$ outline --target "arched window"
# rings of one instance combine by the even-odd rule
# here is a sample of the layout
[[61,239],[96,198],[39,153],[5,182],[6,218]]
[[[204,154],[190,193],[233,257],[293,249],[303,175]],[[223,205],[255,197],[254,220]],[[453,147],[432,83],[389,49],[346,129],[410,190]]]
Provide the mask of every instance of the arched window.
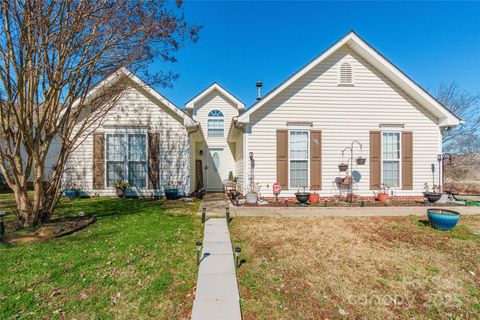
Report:
[[224,116],[222,112],[219,110],[215,109],[211,111],[210,111],[208,115],[207,126],[207,133],[208,137],[224,137]]
[[341,64],[340,69],[340,84],[353,84],[353,76],[352,67],[350,63],[344,62],[346,63]]

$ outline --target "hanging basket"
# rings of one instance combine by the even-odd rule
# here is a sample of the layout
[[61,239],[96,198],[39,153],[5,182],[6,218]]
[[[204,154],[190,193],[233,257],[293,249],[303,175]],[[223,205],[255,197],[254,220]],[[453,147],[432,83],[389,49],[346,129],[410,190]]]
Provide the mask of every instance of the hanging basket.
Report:
[[348,169],[348,164],[344,163],[340,163],[338,166],[340,172],[346,172]]
[[366,161],[366,158],[360,157],[359,156],[356,160],[356,164],[359,165],[365,165]]

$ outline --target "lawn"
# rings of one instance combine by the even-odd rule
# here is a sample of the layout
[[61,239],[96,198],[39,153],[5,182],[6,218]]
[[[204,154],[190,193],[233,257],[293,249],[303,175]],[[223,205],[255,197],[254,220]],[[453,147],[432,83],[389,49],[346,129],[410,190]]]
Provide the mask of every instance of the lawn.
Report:
[[[174,319],[189,318],[193,300],[192,295],[196,281],[196,257],[195,240],[201,239],[202,227],[195,215],[199,203],[165,202],[156,200],[114,199],[100,198],[70,201],[64,200],[55,214],[74,215],[81,211],[97,216],[97,222],[85,229],[72,235],[45,243],[8,246],[0,243],[0,319],[120,319],[157,318]],[[0,195],[0,210],[12,210],[11,195]],[[13,219],[11,215],[7,220],[10,224]]]
[[459,225],[451,233],[433,230],[417,217],[332,218],[322,217],[294,218],[262,218],[240,217],[234,219],[231,225],[232,244],[241,246],[244,262],[238,270],[242,310],[245,319],[437,319],[480,319],[480,216],[463,216]]

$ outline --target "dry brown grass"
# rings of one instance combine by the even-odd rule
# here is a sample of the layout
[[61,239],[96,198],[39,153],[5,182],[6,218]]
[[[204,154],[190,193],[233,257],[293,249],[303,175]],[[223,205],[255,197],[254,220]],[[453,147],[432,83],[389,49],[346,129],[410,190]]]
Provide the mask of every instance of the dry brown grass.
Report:
[[232,241],[242,247],[242,254],[247,261],[238,269],[244,319],[383,319],[480,318],[480,235],[480,216],[472,217],[462,217],[461,223],[453,233],[436,231],[418,221],[418,217],[366,218],[331,218],[321,217],[299,218],[236,218],[232,224]]

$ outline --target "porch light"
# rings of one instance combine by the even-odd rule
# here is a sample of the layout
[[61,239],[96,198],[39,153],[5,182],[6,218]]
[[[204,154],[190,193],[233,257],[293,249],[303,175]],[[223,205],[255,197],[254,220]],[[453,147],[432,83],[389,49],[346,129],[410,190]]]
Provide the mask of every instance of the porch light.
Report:
[[437,161],[440,162],[442,161],[442,154],[437,154]]
[[249,157],[252,162],[253,159],[253,152],[249,152]]
[[239,257],[241,252],[241,248],[239,247],[235,247],[234,250],[235,259],[236,263],[235,262],[237,269],[239,266]]
[[197,265],[201,264],[200,263],[200,252],[202,248],[202,243],[201,241],[197,241],[196,243],[197,255]]
[[0,211],[0,237],[4,237],[3,236],[5,232],[5,228],[4,221],[5,211]]
[[201,156],[203,156],[203,151],[204,150],[200,149],[199,154]]

